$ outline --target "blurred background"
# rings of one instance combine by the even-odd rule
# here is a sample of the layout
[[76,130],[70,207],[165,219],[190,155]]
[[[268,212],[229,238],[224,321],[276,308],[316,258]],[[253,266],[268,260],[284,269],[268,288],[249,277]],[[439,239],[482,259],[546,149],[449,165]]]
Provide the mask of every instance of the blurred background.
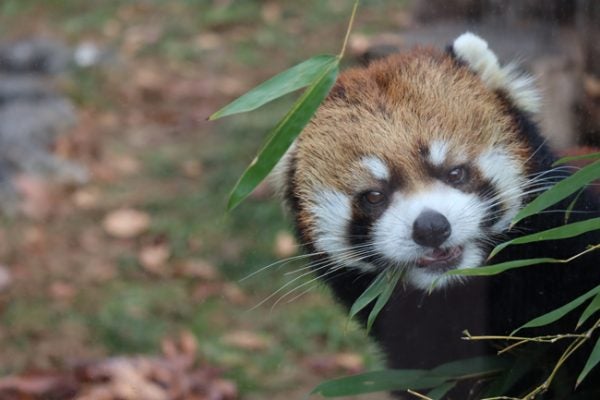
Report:
[[[275,262],[299,254],[290,226],[267,185],[260,186],[246,202],[229,215],[224,212],[228,192],[260,146],[263,137],[293,102],[293,95],[255,112],[209,123],[205,120],[212,112],[274,74],[315,54],[339,52],[353,1],[195,0],[161,1],[0,0],[0,395],[0,399],[302,399],[321,380],[383,366],[376,349],[329,297],[327,290],[306,273],[307,260],[298,259],[264,268]],[[360,6],[346,64],[357,64],[418,44],[445,45],[467,28],[483,35],[503,59],[520,58],[525,68],[536,74],[547,96],[540,120],[552,145],[560,151],[579,151],[579,146],[598,146],[600,113],[599,46],[600,7],[593,1],[503,1],[495,0],[413,1],[369,0]],[[360,398],[383,399],[385,394]]]

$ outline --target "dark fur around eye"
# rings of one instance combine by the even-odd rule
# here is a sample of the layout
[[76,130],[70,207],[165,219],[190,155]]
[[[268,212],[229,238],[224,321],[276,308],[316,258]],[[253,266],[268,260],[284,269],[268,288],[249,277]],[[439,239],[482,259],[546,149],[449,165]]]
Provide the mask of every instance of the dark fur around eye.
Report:
[[364,211],[368,213],[375,212],[380,210],[386,206],[388,202],[388,198],[387,194],[383,191],[374,189],[375,190],[369,190],[364,192],[359,195],[359,202],[360,208]]
[[469,178],[469,172],[466,166],[458,166],[449,170],[445,178],[447,183],[451,185],[456,186],[464,184],[468,182]]

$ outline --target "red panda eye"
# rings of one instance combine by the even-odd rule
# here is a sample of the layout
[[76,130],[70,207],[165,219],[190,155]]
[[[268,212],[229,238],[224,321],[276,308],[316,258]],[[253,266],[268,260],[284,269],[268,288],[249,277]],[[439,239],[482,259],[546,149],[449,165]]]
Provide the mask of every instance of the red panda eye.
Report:
[[463,167],[457,167],[453,169],[447,174],[447,182],[454,185],[461,184],[465,182],[467,178],[467,172],[465,168]]
[[382,192],[376,191],[371,191],[366,193],[365,193],[363,197],[369,204],[374,205],[378,205],[384,202],[385,198],[385,196]]

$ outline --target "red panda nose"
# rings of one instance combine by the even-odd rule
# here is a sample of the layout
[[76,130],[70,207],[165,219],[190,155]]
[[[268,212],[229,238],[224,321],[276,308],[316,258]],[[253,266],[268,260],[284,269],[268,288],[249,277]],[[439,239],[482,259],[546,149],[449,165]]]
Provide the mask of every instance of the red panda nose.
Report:
[[430,209],[425,209],[415,220],[413,226],[413,231],[412,236],[414,241],[418,244],[429,247],[436,248],[443,244],[451,234],[451,225],[445,216],[438,212]]

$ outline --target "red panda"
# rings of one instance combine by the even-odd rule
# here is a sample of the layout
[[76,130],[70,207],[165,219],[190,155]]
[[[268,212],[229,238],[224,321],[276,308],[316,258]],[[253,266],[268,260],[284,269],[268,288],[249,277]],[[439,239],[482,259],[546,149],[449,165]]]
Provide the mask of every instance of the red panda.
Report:
[[[537,232],[564,224],[564,212],[571,198],[508,229],[515,214],[541,191],[565,176],[565,169],[551,167],[556,157],[541,137],[533,120],[541,100],[531,79],[511,65],[503,67],[483,39],[467,32],[456,39],[447,51],[419,48],[343,72],[325,101],[277,167],[273,177],[292,213],[299,239],[307,251],[314,254],[316,273],[331,287],[335,296],[348,307],[358,298],[381,270],[399,268],[405,272],[390,301],[376,320],[372,333],[383,349],[391,368],[431,368],[446,362],[496,351],[487,343],[462,341],[464,329],[474,334],[504,335],[531,319],[564,304],[600,283],[599,258],[595,252],[568,265],[547,264],[511,271],[489,278],[465,278],[444,275],[445,271],[484,265],[493,246],[518,234]],[[509,247],[493,259],[493,263],[515,259],[539,257],[568,258],[600,240],[598,231],[574,239]],[[570,222],[600,216],[598,198],[590,193],[580,195]],[[551,332],[571,332],[576,324],[568,317]],[[459,399],[475,396],[472,389],[469,395],[454,395]],[[427,292],[437,279],[433,292]]]

